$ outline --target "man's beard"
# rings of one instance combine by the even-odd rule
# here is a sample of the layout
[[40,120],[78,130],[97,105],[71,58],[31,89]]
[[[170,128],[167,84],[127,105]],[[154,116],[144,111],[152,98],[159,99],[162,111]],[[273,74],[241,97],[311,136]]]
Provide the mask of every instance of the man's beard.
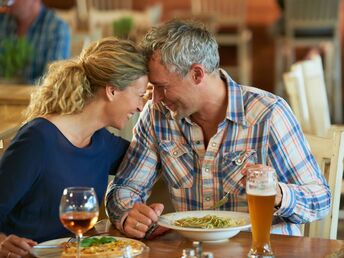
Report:
[[181,106],[176,106],[177,108],[176,110],[172,110],[166,105],[162,102],[163,106],[168,110],[171,115],[171,117],[175,120],[179,120],[183,118],[187,117],[191,115],[191,113],[186,111],[185,109],[181,108]]

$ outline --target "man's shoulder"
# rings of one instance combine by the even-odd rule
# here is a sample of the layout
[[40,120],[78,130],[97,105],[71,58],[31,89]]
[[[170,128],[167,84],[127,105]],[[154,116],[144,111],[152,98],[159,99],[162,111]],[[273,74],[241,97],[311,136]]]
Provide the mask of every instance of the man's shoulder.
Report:
[[246,118],[249,124],[254,124],[262,122],[270,118],[275,106],[279,103],[284,103],[284,100],[280,97],[272,93],[258,88],[247,86],[242,86],[243,96],[243,102],[246,113]]
[[53,29],[56,30],[69,30],[69,25],[62,19],[58,16],[54,10],[48,8],[44,8],[42,12],[43,12],[42,16],[42,24],[46,25],[46,29],[47,28],[51,30]]

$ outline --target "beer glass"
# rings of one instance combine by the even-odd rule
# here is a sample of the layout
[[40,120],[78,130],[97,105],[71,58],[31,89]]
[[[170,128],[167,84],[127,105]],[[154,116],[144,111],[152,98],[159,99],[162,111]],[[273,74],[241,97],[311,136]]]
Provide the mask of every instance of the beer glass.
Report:
[[248,254],[248,258],[257,258],[274,257],[270,243],[270,232],[272,221],[274,205],[275,200],[277,183],[275,171],[273,168],[262,165],[254,165],[256,166],[249,167],[247,172],[246,189],[250,218],[252,226],[252,243],[251,248]]

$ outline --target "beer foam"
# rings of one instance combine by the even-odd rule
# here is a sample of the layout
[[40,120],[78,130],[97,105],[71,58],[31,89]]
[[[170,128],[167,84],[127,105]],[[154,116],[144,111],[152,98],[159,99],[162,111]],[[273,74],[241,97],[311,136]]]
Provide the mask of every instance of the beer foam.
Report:
[[246,189],[246,193],[250,195],[263,196],[269,196],[276,195],[276,190],[274,189],[267,189],[263,190],[257,189]]

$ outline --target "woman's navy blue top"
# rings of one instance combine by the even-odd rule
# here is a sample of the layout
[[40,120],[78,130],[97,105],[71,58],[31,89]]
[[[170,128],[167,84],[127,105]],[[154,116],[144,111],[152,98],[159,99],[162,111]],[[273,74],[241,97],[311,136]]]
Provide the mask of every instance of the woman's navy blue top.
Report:
[[81,148],[75,147],[59,130],[55,125],[43,118],[36,118],[23,126],[18,133],[0,161],[0,232],[7,234],[15,234],[21,237],[26,237],[39,242],[65,236],[71,234],[62,225],[59,219],[59,204],[64,187],[81,186],[94,187],[99,201],[103,199],[107,185],[108,174],[114,174],[122,159],[127,149],[129,144],[126,140],[113,135],[104,128],[95,132],[91,139],[91,143],[87,147]]

